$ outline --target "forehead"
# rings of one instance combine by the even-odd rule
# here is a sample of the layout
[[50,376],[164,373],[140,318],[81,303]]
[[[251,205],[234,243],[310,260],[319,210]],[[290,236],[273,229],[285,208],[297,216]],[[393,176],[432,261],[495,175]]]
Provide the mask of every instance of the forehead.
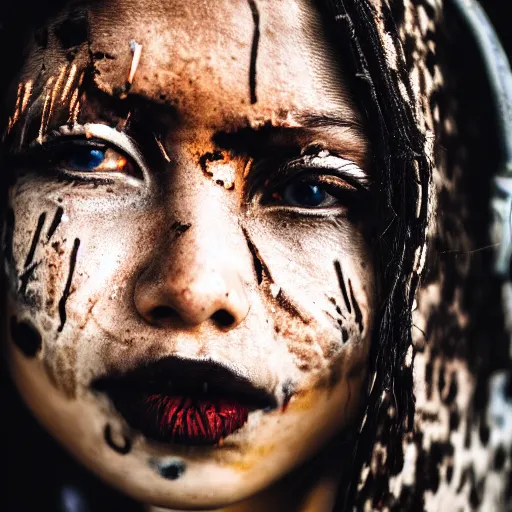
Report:
[[[205,121],[242,113],[263,118],[296,111],[324,112],[346,118],[358,118],[344,83],[342,60],[327,37],[321,14],[310,0],[219,0],[212,2],[201,0],[111,0],[87,3],[88,35],[88,49],[94,60],[96,86],[112,96],[125,86],[133,58],[133,41],[143,47],[130,92],[158,101],[170,103],[189,116],[198,116]],[[52,57],[55,69],[61,65]]]

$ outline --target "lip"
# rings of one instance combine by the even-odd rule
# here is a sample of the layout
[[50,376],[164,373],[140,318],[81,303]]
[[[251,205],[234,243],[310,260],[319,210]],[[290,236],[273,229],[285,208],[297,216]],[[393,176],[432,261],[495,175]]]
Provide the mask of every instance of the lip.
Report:
[[260,409],[268,410],[276,408],[277,401],[274,395],[252,384],[249,379],[239,375],[219,364],[211,361],[196,361],[171,357],[143,365],[123,373],[113,373],[95,380],[91,386],[93,390],[105,393],[119,412],[126,420],[131,427],[140,431],[147,437],[159,442],[192,445],[214,445],[241,428],[246,422],[250,412]]

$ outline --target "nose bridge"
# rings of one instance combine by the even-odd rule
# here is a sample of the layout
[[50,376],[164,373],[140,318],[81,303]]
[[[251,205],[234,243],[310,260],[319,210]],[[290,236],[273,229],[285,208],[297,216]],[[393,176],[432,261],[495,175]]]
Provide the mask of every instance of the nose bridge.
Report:
[[[140,315],[149,323],[157,326],[183,324],[196,326],[206,321],[213,321],[218,327],[229,328],[237,326],[246,317],[249,307],[247,295],[237,259],[236,243],[237,219],[218,192],[208,190],[203,194],[195,187],[193,194],[185,195],[183,208],[173,208],[173,213],[169,213],[167,222],[171,227],[171,233],[161,240],[160,248],[154,252],[146,271],[142,272],[135,289],[135,305]],[[216,185],[208,184],[211,190]],[[175,219],[179,213],[180,221]]]

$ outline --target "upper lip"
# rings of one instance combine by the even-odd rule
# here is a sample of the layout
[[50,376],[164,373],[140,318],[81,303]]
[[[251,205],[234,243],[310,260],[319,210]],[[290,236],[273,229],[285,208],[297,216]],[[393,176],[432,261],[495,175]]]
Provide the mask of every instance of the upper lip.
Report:
[[183,359],[171,356],[159,360],[155,362],[147,363],[125,372],[114,372],[96,379],[91,384],[92,389],[103,392],[111,397],[117,395],[127,393],[153,393],[192,396],[231,398],[247,406],[251,410],[276,408],[278,401],[274,394],[254,385],[249,379],[236,373],[219,363],[209,360],[197,360]]

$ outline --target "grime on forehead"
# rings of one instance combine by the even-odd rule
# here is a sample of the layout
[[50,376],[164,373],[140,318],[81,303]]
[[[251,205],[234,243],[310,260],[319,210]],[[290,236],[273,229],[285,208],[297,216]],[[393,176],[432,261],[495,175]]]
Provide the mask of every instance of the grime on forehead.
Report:
[[371,246],[374,206],[370,148],[362,117],[353,102],[342,64],[323,28],[321,17],[309,1],[223,1],[218,3],[134,1],[85,4],[61,13],[48,24],[46,37],[34,41],[15,93],[6,142],[9,149],[9,223],[4,242],[5,266],[9,281],[10,367],[24,400],[49,431],[91,470],[138,499],[169,507],[220,507],[259,492],[310,458],[334,438],[349,439],[364,394],[377,290]]

